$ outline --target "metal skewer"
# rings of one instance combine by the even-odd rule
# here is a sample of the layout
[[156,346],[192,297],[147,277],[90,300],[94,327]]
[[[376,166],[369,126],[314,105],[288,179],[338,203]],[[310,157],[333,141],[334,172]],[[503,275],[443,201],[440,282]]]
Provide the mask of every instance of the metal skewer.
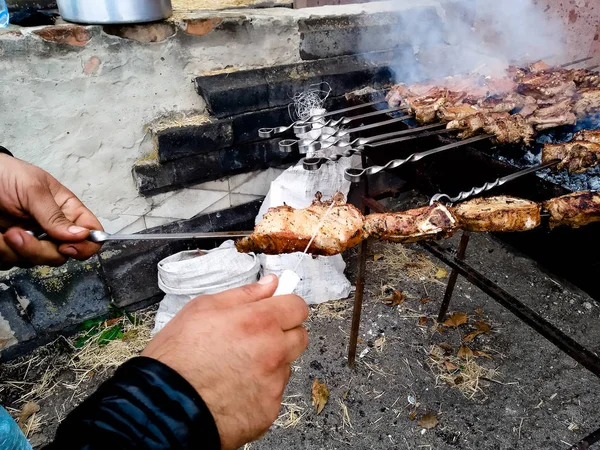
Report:
[[467,139],[419,153],[415,153],[404,159],[399,159],[393,160],[382,166],[372,166],[365,169],[346,169],[344,177],[351,182],[360,182],[364,175],[373,175],[385,170],[395,169],[405,164],[418,161],[428,156],[466,145],[485,140],[494,137],[494,135],[486,134]]
[[310,152],[316,152],[320,150],[325,150],[332,147],[341,147],[339,148],[355,147],[359,148],[366,145],[398,136],[412,135],[420,132],[439,128],[446,127],[446,124],[441,123],[437,123],[416,128],[411,128],[399,131],[363,138],[357,138],[351,141],[345,142],[344,143],[343,138],[337,138],[331,141],[325,141],[325,143],[319,141],[313,142],[306,146],[307,153]]
[[334,140],[349,135],[349,134],[379,127],[399,122],[414,117],[411,115],[407,115],[372,124],[365,125],[351,129],[342,130],[330,135],[323,135],[316,139],[311,140],[301,139],[286,139],[279,142],[279,150],[282,152],[289,153],[293,151],[295,146],[298,145],[300,153],[308,153],[310,150],[310,145],[324,140]]
[[[250,235],[252,231],[215,232],[183,233],[148,234],[110,234],[106,232],[98,230],[91,230],[87,240],[92,242],[99,243],[108,241],[151,240],[174,240],[197,239],[224,238],[232,238],[245,237]],[[30,231],[28,233],[40,240],[48,238],[48,234],[44,233],[37,235]]]
[[374,148],[391,144],[398,143],[430,136],[439,135],[459,130],[455,130],[442,129],[423,133],[416,135],[411,135],[380,142],[363,144],[356,148],[351,147],[342,153],[331,155],[327,157],[321,157],[303,158],[303,168],[306,170],[317,170],[324,164],[331,161],[336,161],[344,157],[349,157],[357,154],[361,154],[362,149],[366,147]]
[[455,197],[451,197],[445,194],[437,194],[432,197],[430,201],[430,206],[437,202],[441,202],[442,199],[447,199],[446,204],[453,204],[467,199],[498,187],[523,176],[557,165],[562,160],[558,160],[553,160],[540,165],[524,169],[503,177],[497,179],[493,182],[486,183],[480,187],[475,187],[468,191],[462,192]]
[[333,111],[324,114],[314,115],[305,120],[297,121],[286,127],[282,126],[273,128],[262,128],[258,130],[259,137],[264,138],[271,138],[276,134],[280,134],[291,129],[295,126],[305,125],[323,117],[327,117],[338,114],[359,109],[370,106],[373,106],[384,102],[384,99],[379,101],[375,101]]

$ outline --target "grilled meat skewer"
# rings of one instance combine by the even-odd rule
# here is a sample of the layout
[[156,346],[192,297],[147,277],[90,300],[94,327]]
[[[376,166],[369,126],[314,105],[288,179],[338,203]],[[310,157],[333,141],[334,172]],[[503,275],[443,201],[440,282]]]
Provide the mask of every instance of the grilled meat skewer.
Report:
[[[287,206],[271,208],[257,225],[252,235],[236,242],[237,251],[271,254],[303,252],[313,236],[315,236],[308,252],[315,255],[335,255],[359,244],[363,239],[372,238],[394,242],[406,243],[450,237],[459,229],[481,232],[515,232],[532,230],[540,225],[542,205],[528,200],[505,196],[474,199],[450,209],[437,202],[430,206],[395,213],[372,214],[365,217],[353,206],[345,203],[342,194],[337,194],[328,202],[321,201],[320,194],[310,207],[298,210]],[[575,228],[600,221],[600,193],[583,192],[555,198],[543,203],[543,209],[549,212],[551,227],[566,226]]]

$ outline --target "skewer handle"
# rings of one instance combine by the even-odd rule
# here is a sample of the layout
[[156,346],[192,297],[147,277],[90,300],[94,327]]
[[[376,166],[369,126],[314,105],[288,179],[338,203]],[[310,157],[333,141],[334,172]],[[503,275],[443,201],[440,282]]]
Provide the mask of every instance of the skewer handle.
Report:
[[443,199],[447,199],[447,204],[452,204],[463,201],[469,198],[503,185],[508,182],[512,181],[523,176],[554,166],[560,162],[560,160],[553,160],[537,166],[531,167],[497,179],[495,181],[486,183],[480,187],[475,187],[468,191],[464,191],[460,193],[455,197],[451,197],[445,194],[437,194],[432,197],[430,201],[430,206],[437,202],[441,202]]

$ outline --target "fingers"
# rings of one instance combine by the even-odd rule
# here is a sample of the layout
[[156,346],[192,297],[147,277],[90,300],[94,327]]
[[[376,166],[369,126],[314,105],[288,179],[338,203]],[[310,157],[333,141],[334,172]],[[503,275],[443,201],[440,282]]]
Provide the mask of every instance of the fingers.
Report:
[[35,188],[30,188],[27,192],[27,209],[29,213],[51,237],[62,242],[77,242],[85,240],[89,234],[89,230],[81,226],[76,225],[64,215],[49,187],[41,184]]
[[3,235],[0,235],[0,270],[7,270],[11,268],[19,265],[20,257],[6,242]]
[[276,276],[272,275],[266,275],[259,282],[233,289],[214,295],[199,297],[194,306],[197,310],[220,309],[232,307],[255,302],[271,297],[274,293],[278,284],[278,280]]
[[[18,259],[12,264],[22,267],[32,265],[43,265],[58,266],[64,264],[67,259],[64,255],[60,254],[55,244],[49,241],[40,241],[23,230],[19,228],[10,228],[4,235],[4,242]],[[26,261],[26,264],[20,264],[20,260]]]
[[289,330],[284,333],[284,344],[287,350],[286,351],[287,356],[286,361],[290,363],[294,361],[305,351],[308,346],[308,334],[307,330],[303,327],[296,327],[296,328]]
[[256,303],[256,307],[268,313],[273,314],[283,331],[291,330],[301,325],[308,317],[309,313],[309,309],[306,303],[301,297],[294,295],[286,295],[284,296],[271,297]]

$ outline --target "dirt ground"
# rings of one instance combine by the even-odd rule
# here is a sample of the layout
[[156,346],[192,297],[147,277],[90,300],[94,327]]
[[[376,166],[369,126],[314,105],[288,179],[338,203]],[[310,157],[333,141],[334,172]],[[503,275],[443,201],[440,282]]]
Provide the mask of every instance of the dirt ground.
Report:
[[[531,330],[487,296],[460,277],[450,309],[451,320],[441,327],[435,320],[450,270],[418,247],[376,243],[370,246],[367,268],[367,289],[362,318],[356,371],[348,368],[346,358],[352,306],[351,300],[331,302],[313,308],[309,322],[310,348],[295,364],[278,421],[263,439],[245,447],[252,450],[293,449],[565,449],[600,426],[599,380]],[[0,401],[16,415],[28,401],[39,405],[41,410],[23,420],[35,449],[51,439],[60,420],[107,376],[119,362],[135,353],[147,339],[152,317],[152,310],[121,320],[123,335],[100,348],[96,337],[79,349],[73,349],[73,340],[61,340],[26,357],[0,366]],[[473,235],[466,261],[593,351],[600,349],[600,307],[591,297],[543,273],[534,262],[511,251],[489,235]],[[320,415],[316,413],[312,403],[311,389],[316,378],[327,386],[330,395]],[[346,255],[349,279],[355,278],[356,251]],[[457,247],[458,235],[442,244]]]

